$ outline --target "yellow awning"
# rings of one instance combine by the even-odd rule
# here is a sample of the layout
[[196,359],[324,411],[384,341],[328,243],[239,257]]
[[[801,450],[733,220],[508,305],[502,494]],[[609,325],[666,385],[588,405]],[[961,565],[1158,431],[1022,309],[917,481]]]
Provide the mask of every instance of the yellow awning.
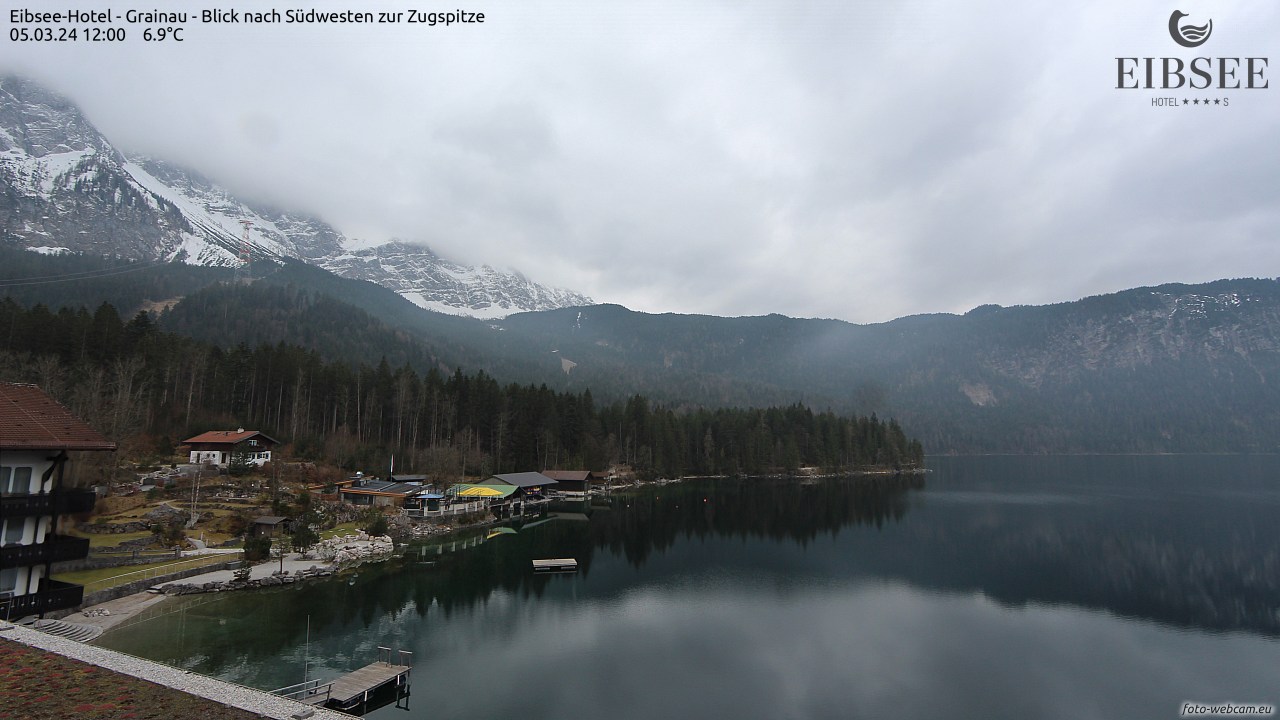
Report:
[[458,491],[456,496],[463,497],[500,497],[504,494],[501,490],[491,487],[472,485]]

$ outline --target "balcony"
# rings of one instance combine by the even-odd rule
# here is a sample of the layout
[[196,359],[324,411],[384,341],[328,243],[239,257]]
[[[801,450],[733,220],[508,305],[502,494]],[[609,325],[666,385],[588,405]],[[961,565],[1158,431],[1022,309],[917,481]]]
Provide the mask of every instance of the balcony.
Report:
[[31,545],[16,545],[0,548],[0,568],[23,567],[83,558],[87,557],[89,548],[89,539],[52,535],[44,543]]
[[0,495],[0,515],[11,517],[24,517],[83,513],[92,511],[97,497],[92,491],[75,489],[43,494]]
[[0,596],[0,618],[8,620],[65,609],[76,608],[83,603],[84,587],[79,585],[46,579],[42,579],[37,593],[18,596]]
[[74,489],[55,491],[53,495],[55,499],[55,514],[75,514],[92,512],[97,502],[97,496],[92,490]]

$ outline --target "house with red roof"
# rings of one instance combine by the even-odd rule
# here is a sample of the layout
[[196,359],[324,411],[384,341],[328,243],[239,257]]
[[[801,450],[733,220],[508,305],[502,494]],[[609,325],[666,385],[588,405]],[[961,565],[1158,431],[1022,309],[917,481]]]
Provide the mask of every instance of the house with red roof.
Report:
[[193,464],[210,464],[224,468],[229,466],[234,455],[242,456],[245,462],[259,467],[271,460],[272,451],[279,442],[259,431],[240,428],[234,431],[209,431],[185,440],[182,444],[189,448],[189,462]]
[[96,498],[91,490],[71,488],[64,481],[70,451],[113,451],[117,447],[36,386],[26,384],[0,383],[0,618],[15,619],[79,606],[83,602],[84,586],[51,580],[53,563],[84,558],[88,553],[89,540],[58,534],[61,516],[92,511]]

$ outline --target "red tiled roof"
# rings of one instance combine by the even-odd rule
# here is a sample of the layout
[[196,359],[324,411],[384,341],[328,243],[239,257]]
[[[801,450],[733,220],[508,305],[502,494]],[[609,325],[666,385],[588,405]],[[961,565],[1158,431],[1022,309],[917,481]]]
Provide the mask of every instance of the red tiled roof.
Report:
[[36,449],[85,450],[115,450],[116,446],[35,385],[11,383],[0,383],[0,450]]
[[273,443],[277,443],[277,441],[256,430],[238,430],[236,431],[209,431],[183,441],[183,444],[236,444],[253,437],[259,436]]

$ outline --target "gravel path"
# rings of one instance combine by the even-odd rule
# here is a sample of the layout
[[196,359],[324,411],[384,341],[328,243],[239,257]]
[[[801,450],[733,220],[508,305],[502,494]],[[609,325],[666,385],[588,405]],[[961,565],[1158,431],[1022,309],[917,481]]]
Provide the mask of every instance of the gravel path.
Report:
[[0,637],[162,685],[173,689],[261,715],[274,720],[297,720],[301,718],[316,720],[350,720],[353,716],[329,709],[315,708],[262,691],[219,680],[126,654],[77,642],[0,621]]
[[[111,600],[62,618],[69,622],[100,627],[105,631],[133,617],[144,610],[164,600],[168,596],[143,592]],[[108,614],[100,614],[104,611]]]
[[[314,568],[329,568],[330,564],[316,558],[302,558],[298,553],[287,553],[284,559],[283,569],[291,575],[296,575],[299,571]],[[233,579],[234,571],[228,570],[220,570],[189,577],[175,582],[196,585],[212,582],[228,582]],[[281,570],[282,562],[278,559],[273,559],[251,566],[250,579],[262,579],[271,576]],[[162,585],[167,583],[157,583]]]

